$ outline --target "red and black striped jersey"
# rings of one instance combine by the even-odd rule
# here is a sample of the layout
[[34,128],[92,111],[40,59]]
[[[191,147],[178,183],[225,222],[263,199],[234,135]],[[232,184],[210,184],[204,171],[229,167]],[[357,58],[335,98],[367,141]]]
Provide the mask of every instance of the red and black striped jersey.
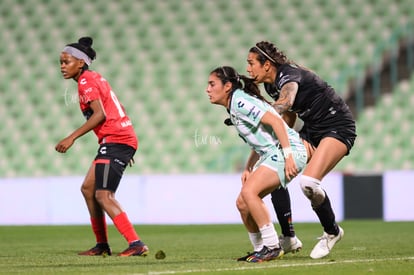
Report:
[[89,105],[93,100],[100,100],[105,113],[106,118],[103,122],[93,129],[97,137],[99,143],[117,143],[126,144],[136,149],[138,145],[138,141],[132,124],[123,107],[112,90],[110,84],[98,73],[94,71],[86,70],[81,75],[78,80],[78,92],[80,108],[86,119],[89,119],[93,112]]

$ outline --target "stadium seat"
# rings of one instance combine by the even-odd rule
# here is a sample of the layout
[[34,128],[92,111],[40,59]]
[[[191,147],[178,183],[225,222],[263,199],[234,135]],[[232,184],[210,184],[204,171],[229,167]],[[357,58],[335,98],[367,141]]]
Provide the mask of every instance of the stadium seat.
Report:
[[[414,99],[410,102],[411,91],[414,89],[414,74],[409,80],[401,82],[397,88],[390,94],[383,96],[378,104],[374,107],[364,111],[359,117],[357,123],[357,130],[358,136],[355,145],[351,152],[350,156],[345,158],[337,167],[338,170],[367,171],[380,171],[386,169],[413,169],[412,159],[414,159],[414,155],[411,149],[414,144],[414,139],[410,137],[414,131],[414,127],[411,122],[413,117],[411,104],[414,103]],[[365,160],[368,154],[370,157],[370,161]],[[358,167],[354,166],[354,162],[359,163]]]
[[[45,0],[35,2],[4,0],[0,2],[1,26],[0,38],[3,42],[0,53],[3,66],[0,70],[2,76],[0,110],[4,122],[0,129],[1,153],[9,159],[0,163],[0,176],[9,177],[84,174],[97,149],[96,139],[92,133],[77,141],[69,154],[61,155],[53,151],[54,144],[84,122],[76,98],[76,82],[63,80],[59,72],[59,53],[65,44],[75,42],[82,35],[93,35],[97,58],[91,67],[108,79],[134,123],[140,139],[140,148],[137,154],[137,166],[130,170],[136,173],[152,173],[235,172],[245,160],[246,147],[232,130],[224,126],[225,111],[209,103],[204,92],[208,73],[217,66],[231,65],[245,75],[247,51],[259,40],[273,41],[294,60],[316,71],[342,94],[346,96],[348,78],[361,74],[355,67],[362,68],[375,61],[373,51],[377,44],[387,40],[392,32],[413,19],[414,7],[409,1],[368,1],[356,0],[345,3],[339,0],[272,1],[266,0],[194,1],[86,1],[74,0],[62,4],[55,1]],[[373,118],[363,114],[357,122],[362,144],[371,154],[369,159],[356,149],[337,168],[369,170],[393,164],[396,169],[398,162],[388,163],[386,158],[374,149],[381,144],[371,125],[392,133],[399,131],[403,137],[414,130],[404,118],[412,120],[414,115],[408,111],[414,102],[414,97],[407,92],[414,87],[414,80],[409,81],[408,88],[400,88],[401,97],[395,96],[399,90],[393,93],[393,98],[402,109],[391,114],[402,120],[400,127],[393,125],[390,114],[381,114],[381,107],[375,107]],[[194,134],[197,128],[203,136],[220,139],[221,144],[195,147]],[[401,167],[410,168],[410,154],[402,148],[394,157],[401,158]],[[413,144],[413,140],[398,138],[398,146],[405,148]],[[371,119],[380,120],[382,124],[373,123]]]

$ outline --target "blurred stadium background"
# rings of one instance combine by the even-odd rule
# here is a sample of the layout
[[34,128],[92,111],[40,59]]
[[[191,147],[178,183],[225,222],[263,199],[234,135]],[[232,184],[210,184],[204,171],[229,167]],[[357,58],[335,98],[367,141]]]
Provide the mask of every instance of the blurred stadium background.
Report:
[[248,149],[233,130],[223,125],[227,113],[220,107],[210,105],[205,93],[206,82],[209,72],[217,66],[230,65],[245,73],[247,51],[258,41],[269,40],[275,43],[292,59],[312,69],[331,84],[347,101],[354,111],[357,121],[358,138],[351,154],[336,167],[336,171],[357,172],[373,172],[387,170],[414,170],[414,113],[412,109],[414,102],[413,46],[414,40],[414,4],[408,0],[254,0],[213,0],[117,1],[1,0],[0,5],[0,59],[2,64],[0,68],[0,115],[2,119],[0,126],[0,177],[11,178],[15,177],[84,175],[97,149],[96,137],[90,133],[79,140],[67,155],[60,155],[54,151],[55,144],[84,122],[77,101],[75,82],[61,79],[58,56],[65,44],[77,41],[80,36],[93,36],[98,59],[90,66],[108,79],[135,125],[140,142],[135,165],[128,173],[144,174],[237,173],[244,164]]

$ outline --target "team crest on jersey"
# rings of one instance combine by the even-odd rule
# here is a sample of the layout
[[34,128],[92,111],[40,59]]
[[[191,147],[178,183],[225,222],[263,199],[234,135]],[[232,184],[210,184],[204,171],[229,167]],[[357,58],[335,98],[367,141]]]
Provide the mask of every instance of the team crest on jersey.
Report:
[[83,85],[87,84],[87,82],[86,78],[82,78],[79,82],[82,86]]

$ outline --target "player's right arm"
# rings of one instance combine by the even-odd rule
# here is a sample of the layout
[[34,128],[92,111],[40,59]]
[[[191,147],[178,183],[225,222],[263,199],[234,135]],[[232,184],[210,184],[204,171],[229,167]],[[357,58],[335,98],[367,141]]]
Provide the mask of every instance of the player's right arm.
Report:
[[246,165],[241,178],[243,184],[245,183],[248,177],[252,171],[256,162],[259,160],[259,155],[253,150],[251,150],[251,153],[246,163]]
[[73,144],[76,139],[82,136],[88,132],[92,130],[105,120],[106,116],[105,112],[100,99],[97,99],[90,102],[89,105],[93,113],[86,122],[67,137],[62,140],[55,146],[55,150],[61,153],[65,153]]
[[279,97],[276,101],[272,104],[275,110],[281,115],[290,110],[290,109],[293,105],[298,89],[299,87],[297,82],[291,81],[292,82],[288,82],[282,86]]

